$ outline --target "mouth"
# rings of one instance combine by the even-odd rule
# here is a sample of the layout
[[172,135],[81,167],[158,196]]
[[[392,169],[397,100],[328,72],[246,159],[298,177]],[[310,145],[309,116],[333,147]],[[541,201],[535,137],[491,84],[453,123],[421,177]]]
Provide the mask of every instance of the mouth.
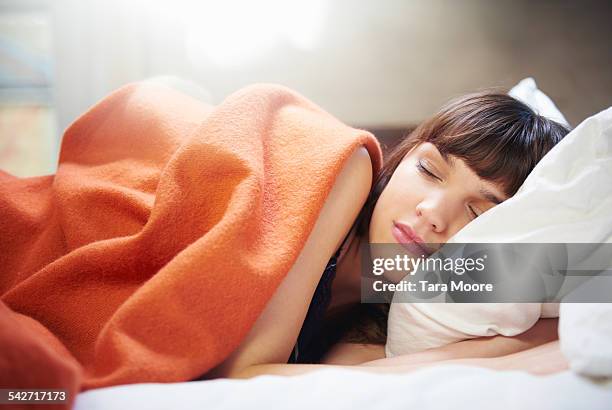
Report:
[[433,252],[426,247],[422,238],[415,233],[410,226],[394,221],[393,220],[392,234],[397,241],[412,254],[421,254],[424,256],[430,256]]

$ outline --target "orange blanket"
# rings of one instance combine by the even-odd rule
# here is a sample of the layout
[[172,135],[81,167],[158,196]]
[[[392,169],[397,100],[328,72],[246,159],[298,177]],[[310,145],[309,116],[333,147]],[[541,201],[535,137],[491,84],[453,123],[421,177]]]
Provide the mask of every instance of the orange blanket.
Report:
[[64,133],[56,175],[20,179],[0,171],[0,380],[3,387],[64,387],[75,391],[127,383],[187,381],[201,375],[227,357],[243,339],[303,247],[335,179],[345,161],[360,144],[369,150],[375,174],[381,169],[382,149],[372,134],[345,125],[298,93],[277,84],[257,84],[241,89],[214,108],[167,87],[145,82],[127,85],[109,95],[74,122]]

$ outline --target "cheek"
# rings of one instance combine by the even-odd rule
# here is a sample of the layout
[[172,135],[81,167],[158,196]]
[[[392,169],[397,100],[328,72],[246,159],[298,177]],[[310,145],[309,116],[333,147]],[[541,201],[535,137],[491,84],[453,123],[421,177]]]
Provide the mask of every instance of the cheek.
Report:
[[371,219],[369,232],[370,238],[370,242],[377,243],[394,242],[395,240],[391,233],[392,221],[396,219],[407,221],[415,211],[416,206],[418,203],[418,191],[421,189],[417,186],[414,176],[407,172],[398,168],[381,194],[377,202]]

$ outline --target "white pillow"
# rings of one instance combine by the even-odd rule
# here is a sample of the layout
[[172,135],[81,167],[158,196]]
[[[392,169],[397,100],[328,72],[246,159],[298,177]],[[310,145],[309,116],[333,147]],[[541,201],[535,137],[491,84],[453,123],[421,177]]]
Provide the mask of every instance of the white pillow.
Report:
[[535,81],[531,76],[522,80],[508,92],[509,95],[523,102],[529,106],[538,114],[553,120],[568,127],[569,127],[569,124],[563,115],[549,97],[540,90],[538,89]]
[[[549,152],[535,167],[515,196],[481,215],[450,239],[448,243],[577,242],[611,242],[612,235],[612,186],[609,182],[612,178],[612,107],[584,121]],[[556,317],[559,312],[559,304],[519,303],[486,304],[400,303],[391,303],[388,321],[388,336],[385,348],[387,357],[414,352],[470,338],[500,334],[511,336],[527,330],[541,317]],[[526,79],[513,88],[516,98],[522,99],[537,111],[560,122],[565,120],[548,97],[536,88],[533,79]]]
[[559,324],[559,332],[561,351],[568,360],[571,370],[588,376],[601,377],[612,377],[612,304],[606,303],[561,303]]

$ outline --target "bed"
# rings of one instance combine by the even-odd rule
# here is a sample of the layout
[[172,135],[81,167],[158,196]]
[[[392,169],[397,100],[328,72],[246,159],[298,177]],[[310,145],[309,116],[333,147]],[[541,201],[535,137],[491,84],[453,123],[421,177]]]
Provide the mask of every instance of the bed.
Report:
[[[74,410],[116,409],[121,408],[174,409],[233,409],[249,407],[267,409],[285,408],[300,409],[436,409],[459,408],[482,409],[612,409],[612,304],[596,304],[561,303],[559,329],[561,349],[568,360],[571,370],[544,376],[538,376],[520,371],[497,371],[478,367],[444,364],[434,365],[407,373],[377,374],[343,368],[325,369],[290,377],[265,375],[246,380],[224,379],[165,384],[153,383],[135,384],[90,390],[79,394],[76,399]],[[532,79],[526,79],[514,92],[543,114],[554,117],[560,115],[550,100],[538,89]],[[611,138],[612,109],[607,109],[579,129],[581,143],[604,140],[594,134],[601,134]],[[610,216],[589,211],[584,215],[574,215],[566,219],[575,221],[591,218],[592,225],[600,228],[583,234],[582,241],[599,243],[606,242],[612,222]],[[551,235],[559,235],[561,231],[575,231],[574,226],[555,223],[554,218],[528,209],[530,199],[519,199],[517,207],[525,218],[531,216],[552,228]],[[503,226],[498,229],[486,227],[495,221],[495,215],[491,215],[489,223],[474,226],[461,235],[469,241],[471,235],[486,238],[489,232],[508,232]],[[554,164],[549,160],[544,171],[535,172],[531,184],[537,184],[537,178],[546,178]],[[490,237],[491,241],[513,241],[518,239]],[[512,218],[504,215],[496,218],[499,224]],[[593,181],[606,176],[601,172],[592,174]],[[563,149],[577,156],[576,146]],[[597,149],[598,158],[604,158],[602,151]],[[575,190],[575,184],[567,183],[567,187]],[[564,151],[558,150],[555,155],[562,155]],[[612,199],[612,195],[606,195],[607,201]],[[402,319],[390,317],[389,321]]]
[[489,409],[610,409],[612,405],[612,381],[598,380],[580,376],[570,370],[547,376],[536,376],[516,371],[500,372],[481,368],[453,365],[445,365],[423,369],[405,374],[376,374],[340,369],[326,369],[291,377],[271,376],[260,376],[245,380],[222,379],[181,383],[159,384],[136,384],[92,390],[77,395],[74,410],[131,409],[139,408],[154,409],[211,410],[252,408],[259,409],[367,409],[445,409],[452,408]]

